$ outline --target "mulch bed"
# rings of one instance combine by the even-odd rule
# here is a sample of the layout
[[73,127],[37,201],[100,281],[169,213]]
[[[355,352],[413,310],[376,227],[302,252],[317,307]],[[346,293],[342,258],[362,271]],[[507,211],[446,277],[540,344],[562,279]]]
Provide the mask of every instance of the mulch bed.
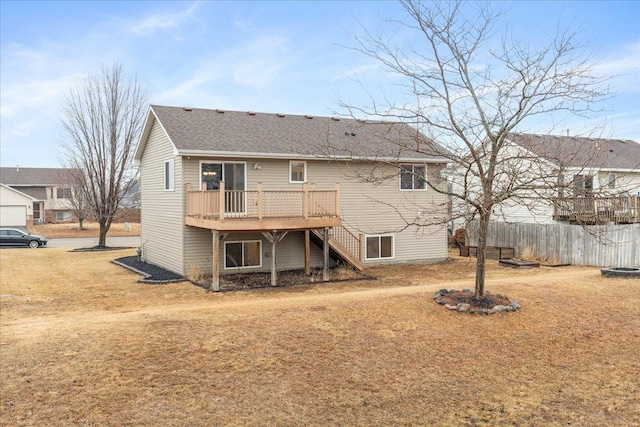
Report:
[[[184,277],[176,274],[153,264],[139,260],[137,256],[129,256],[113,260],[114,263],[144,276],[139,282],[161,284],[188,280]],[[220,276],[220,291],[230,291],[271,288],[271,273],[259,273],[244,273],[224,275]],[[322,283],[322,269],[314,269],[309,277],[301,270],[279,271],[278,274],[276,287],[288,287],[316,283]],[[331,282],[374,279],[376,278],[353,270],[344,268],[330,269],[329,278]],[[210,277],[193,283],[206,289],[210,287]]]
[[483,299],[476,299],[473,292],[466,292],[458,291],[453,293],[443,293],[440,298],[445,300],[447,304],[454,305],[461,303],[470,304],[471,308],[482,309],[492,309],[496,306],[501,305],[508,306],[511,302],[509,298],[500,294],[492,294],[486,291]]
[[114,263],[144,276],[144,277],[138,281],[145,283],[154,283],[159,284],[166,283],[170,283],[187,280],[184,277],[152,264],[139,260],[137,256],[127,256],[129,257],[124,257],[113,260]]

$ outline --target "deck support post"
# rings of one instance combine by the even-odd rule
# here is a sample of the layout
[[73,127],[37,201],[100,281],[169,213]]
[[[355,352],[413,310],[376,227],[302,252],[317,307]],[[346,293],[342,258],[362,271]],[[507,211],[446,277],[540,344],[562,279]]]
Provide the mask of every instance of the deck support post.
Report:
[[305,254],[305,273],[308,277],[311,273],[310,266],[310,230],[304,230],[304,234]]
[[289,232],[284,232],[279,235],[277,230],[273,230],[271,233],[263,232],[263,236],[271,243],[271,259],[271,286],[277,286],[277,274],[276,261],[277,243],[281,242],[288,233]]
[[328,268],[329,260],[329,227],[324,227],[323,234],[323,281],[325,282],[329,281],[329,266]]
[[213,249],[212,253],[213,261],[213,272],[211,285],[210,290],[216,292],[220,291],[220,283],[219,272],[220,274],[219,257],[220,233],[216,230],[212,230],[212,239]]

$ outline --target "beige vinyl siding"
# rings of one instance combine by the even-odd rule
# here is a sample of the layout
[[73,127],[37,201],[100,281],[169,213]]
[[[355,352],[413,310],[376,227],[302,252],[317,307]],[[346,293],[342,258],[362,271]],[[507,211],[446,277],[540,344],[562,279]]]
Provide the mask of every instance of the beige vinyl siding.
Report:
[[[421,228],[413,227],[403,230],[405,223],[401,217],[413,219],[423,210],[423,215],[433,214],[433,206],[445,203],[446,197],[432,190],[400,191],[399,176],[392,178],[377,186],[360,182],[352,177],[354,171],[369,168],[365,163],[339,163],[307,160],[307,183],[319,190],[333,190],[336,182],[341,182],[341,209],[345,227],[357,235],[363,233],[368,235],[385,234],[394,234],[394,258],[368,261],[367,265],[404,262],[429,262],[443,260],[447,255],[446,226]],[[264,190],[302,190],[302,184],[289,182],[289,160],[273,160],[219,159],[211,158],[206,161],[246,162],[247,190],[255,190],[258,182],[262,182]],[[186,227],[185,238],[185,265],[196,264],[202,269],[211,270],[211,260],[212,248],[210,231]],[[301,268],[304,264],[304,241],[302,232],[291,232],[278,246],[278,267],[282,269]],[[193,157],[184,161],[184,183],[191,183],[193,188],[198,188],[200,161],[206,159]],[[428,180],[443,184],[438,176],[441,165],[427,164]],[[322,251],[312,244],[313,266],[322,266]],[[263,241],[263,254],[270,249],[270,243],[260,236]],[[378,172],[393,173],[397,170],[389,166]],[[268,270],[271,264],[263,259],[263,270]],[[247,240],[256,240],[255,235],[250,235]],[[254,169],[255,162],[259,164],[259,168]],[[232,240],[237,240],[237,236],[231,236]],[[223,250],[221,246],[221,264]]]
[[[182,201],[183,192],[182,175],[182,162],[180,157],[174,155],[174,147],[157,121],[153,124],[140,164],[141,190],[141,241],[143,245],[144,257],[146,261],[180,274],[186,274],[183,262],[183,235],[184,223]],[[175,186],[173,191],[165,191],[164,186],[164,167],[165,161],[174,159]]]

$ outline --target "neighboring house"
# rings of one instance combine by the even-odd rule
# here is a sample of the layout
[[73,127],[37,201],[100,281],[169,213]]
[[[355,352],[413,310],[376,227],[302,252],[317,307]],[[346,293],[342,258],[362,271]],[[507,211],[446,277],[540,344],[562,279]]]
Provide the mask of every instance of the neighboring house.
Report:
[[[561,221],[591,224],[596,223],[640,223],[640,144],[631,140],[526,134],[513,134],[509,136],[510,144],[502,154],[515,162],[521,162],[516,169],[521,173],[526,170],[529,176],[541,175],[540,186],[549,190],[531,191],[514,199],[505,201],[494,209],[492,219],[498,221],[546,224]],[[501,168],[508,170],[508,165]]]
[[7,227],[27,227],[33,223],[33,207],[37,200],[30,196],[1,183],[0,186],[0,226]]
[[[408,148],[400,150],[391,140],[415,147],[418,131],[407,125],[321,117],[151,106],[135,156],[140,165],[142,243],[144,260],[183,275],[196,271],[212,273],[214,289],[220,274],[272,270],[272,281],[277,270],[333,266],[337,260],[357,267],[385,263],[441,261],[447,258],[446,228],[438,227],[418,230],[405,223],[423,215],[424,206],[446,205],[445,197],[427,187],[420,177],[439,185],[444,158],[420,155]],[[368,174],[391,177],[377,185],[355,178]],[[397,164],[402,164],[405,172],[399,174]],[[397,166],[384,164],[380,160],[392,162]]]
[[33,198],[32,203],[32,222],[37,223],[50,222],[48,223],[69,222],[73,220],[72,207],[69,198],[71,194],[71,181],[69,170],[62,168],[43,168],[1,167],[0,172],[0,183],[1,183]]

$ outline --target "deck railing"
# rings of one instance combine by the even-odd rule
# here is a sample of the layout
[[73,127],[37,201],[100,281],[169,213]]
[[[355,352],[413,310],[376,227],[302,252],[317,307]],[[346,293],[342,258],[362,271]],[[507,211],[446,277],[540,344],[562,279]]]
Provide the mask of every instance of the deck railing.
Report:
[[344,227],[342,226],[332,228],[331,235],[343,246],[360,261],[364,261],[364,249],[363,245],[364,241],[363,235],[361,233],[357,236]]
[[197,218],[214,219],[220,221],[238,219],[250,219],[259,220],[277,218],[294,218],[298,219],[319,218],[336,218],[340,216],[339,196],[339,184],[336,184],[335,190],[321,190],[309,189],[307,184],[303,184],[300,191],[264,191],[260,182],[254,191],[225,190],[224,182],[220,182],[220,190],[193,190],[190,184],[187,184],[187,216]]
[[558,198],[554,200],[554,219],[562,221],[572,221],[592,223],[604,223],[608,222],[623,223],[640,223],[640,196],[630,196],[628,197],[588,197]]

